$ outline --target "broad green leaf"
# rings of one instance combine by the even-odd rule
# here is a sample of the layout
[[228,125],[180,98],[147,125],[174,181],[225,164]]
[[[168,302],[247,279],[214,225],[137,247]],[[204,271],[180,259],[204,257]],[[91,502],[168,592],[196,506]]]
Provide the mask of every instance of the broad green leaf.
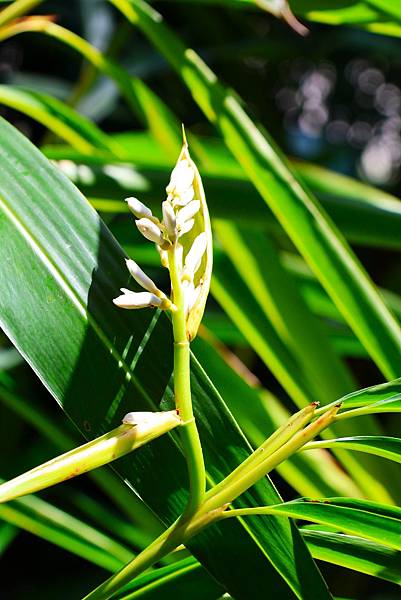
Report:
[[353,436],[355,437],[342,438],[313,442],[307,444],[303,450],[311,450],[315,448],[330,448],[328,449],[342,448],[375,455],[381,457],[400,463],[401,461],[401,439],[388,436]]
[[[92,438],[118,423],[124,414],[133,410],[157,409],[164,395],[163,409],[169,406],[171,397],[171,330],[169,321],[164,315],[150,311],[118,311],[111,301],[119,287],[128,281],[123,253],[95,212],[69,181],[26,140],[2,120],[0,126],[2,140],[0,169],[1,195],[2,279],[5,283],[0,302],[2,326],[55,397],[82,431]],[[214,575],[238,598],[245,598],[261,589],[279,591],[283,598],[293,598],[301,595],[301,589],[313,590],[313,598],[329,598],[328,593],[295,527],[288,521],[271,520],[262,524],[234,522],[222,532],[220,526],[212,527],[191,541],[189,548]],[[136,488],[142,497],[166,524],[176,518],[186,501],[187,485],[185,463],[173,435],[173,443],[164,437],[123,459],[117,465],[118,473]],[[199,425],[210,481],[219,481],[249,454],[249,446],[201,366],[193,358],[192,369],[192,386],[195,412]],[[254,506],[279,502],[279,495],[266,477],[237,503]],[[232,564],[238,562],[238,555],[241,559],[233,574]]]
[[[338,528],[338,530],[372,540],[396,550],[401,550],[401,509],[378,503],[350,498],[330,498],[315,500],[303,498],[275,506],[266,507],[260,510],[259,514],[278,514]],[[255,514],[255,510],[237,511],[241,514]]]
[[314,198],[298,179],[264,130],[253,123],[234,94],[227,90],[195,52],[185,47],[178,37],[165,25],[161,16],[142,0],[110,0],[135,26],[139,27],[181,76],[209,120],[219,128],[227,145],[309,264],[348,322],[384,374],[390,378],[398,374],[400,365],[401,339],[400,327],[386,307],[370,279],[340,234]]
[[373,576],[396,583],[401,585],[401,553],[385,546],[356,536],[346,535],[328,531],[322,531],[323,527],[318,525],[318,529],[301,528],[302,534],[314,558]]

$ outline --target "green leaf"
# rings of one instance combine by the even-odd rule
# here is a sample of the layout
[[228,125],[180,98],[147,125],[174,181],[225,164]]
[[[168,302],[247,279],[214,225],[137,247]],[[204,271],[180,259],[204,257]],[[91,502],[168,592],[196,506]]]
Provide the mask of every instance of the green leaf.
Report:
[[172,596],[178,600],[184,600],[188,598],[192,600],[216,600],[223,595],[224,590],[205,570],[192,556],[173,564],[144,574],[135,579],[135,581],[125,587],[121,593],[116,596],[116,600],[133,600],[139,598],[149,600],[170,600]]
[[112,152],[119,156],[123,155],[117,142],[105,134],[89,120],[61,101],[46,94],[8,85],[0,84],[0,103],[13,108],[28,115],[44,125],[51,131],[69,143],[73,148],[85,154],[94,154],[97,148]]
[[[165,315],[148,311],[120,311],[111,302],[117,290],[128,281],[123,253],[100,219],[72,184],[25,139],[4,121],[0,121],[1,145],[0,176],[1,185],[0,208],[2,215],[0,222],[2,279],[5,283],[0,300],[2,326],[48,388],[80,429],[92,438],[118,423],[124,414],[132,410],[157,409],[164,395],[163,409],[170,403],[171,387],[164,394],[171,376],[171,326]],[[212,527],[191,541],[189,548],[214,575],[238,598],[247,598],[261,589],[279,591],[283,599],[301,596],[301,589],[313,590],[313,598],[328,598],[328,593],[296,528],[288,521],[271,520],[263,524],[234,522],[222,532],[220,526]],[[141,496],[166,524],[175,519],[186,502],[187,486],[185,462],[174,443],[163,437],[118,462],[117,468],[120,475],[138,489]],[[249,454],[249,446],[202,368],[194,358],[192,365],[192,384],[194,408],[199,425],[210,481],[220,481]],[[266,477],[242,498],[239,504],[255,506],[279,501],[279,495]],[[233,574],[232,561],[238,566]]]
[[[301,498],[275,506],[271,506],[260,509],[252,509],[238,512],[242,514],[253,514],[257,511],[261,514],[278,514],[338,528],[338,530],[372,540],[396,550],[401,550],[401,509],[378,503],[350,498],[330,498],[315,500]],[[234,515],[238,511],[232,511]]]
[[40,537],[102,567],[112,572],[119,568],[132,557],[132,552],[106,535],[73,516],[49,503],[33,496],[28,497],[5,504],[0,504],[0,519],[10,524]]
[[[130,76],[128,72],[78,35],[69,30],[64,28],[45,17],[34,17],[17,21],[0,30],[0,40],[4,40],[18,34],[31,31],[42,33],[54,38],[67,45],[77,52],[95,68],[114,81],[131,109],[148,127],[157,141],[170,153],[177,154],[181,146],[180,129],[174,125],[175,118],[168,107],[141,80]],[[121,154],[117,145],[113,150],[117,156]],[[70,110],[67,116],[71,116]],[[47,116],[47,121],[51,117]],[[57,104],[56,108],[60,108]]]
[[296,15],[301,16],[312,21],[334,25],[343,25],[356,26],[376,33],[401,37],[401,28],[399,24],[391,18],[398,9],[391,0],[358,0],[351,2],[338,2],[335,0],[326,0],[319,2],[312,0],[292,0],[291,5]]
[[401,584],[401,553],[385,546],[359,537],[335,533],[330,531],[322,531],[319,525],[317,529],[302,528],[302,534],[314,558],[360,572],[395,583]]
[[161,16],[142,0],[110,0],[135,26],[139,27],[181,76],[209,120],[219,128],[227,145],[295,244],[303,255],[369,353],[386,376],[393,377],[398,373],[401,347],[401,329],[386,307],[370,279],[342,237],[313,197],[292,172],[285,160],[263,129],[254,125],[236,96],[219,83],[215,75],[192,49],[187,49],[172,31],[165,25]]
[[13,541],[18,534],[18,528],[8,523],[2,523],[0,526],[0,558]]
[[401,439],[388,436],[356,436],[313,442],[306,444],[303,450],[311,450],[315,448],[326,448],[330,449],[341,448],[362,452],[385,458],[400,463],[401,461]]
[[[396,380],[359,390],[341,398],[342,406],[341,412],[337,418],[343,419],[366,414],[370,414],[392,412],[401,412],[401,378]],[[319,413],[321,409],[319,409],[315,412]]]
[[215,228],[219,239],[243,281],[282,340],[304,371],[308,389],[313,398],[327,404],[329,397],[336,398],[342,395],[342,390],[351,390],[355,385],[350,374],[344,365],[336,356],[323,330],[314,316],[308,311],[289,273],[281,266],[278,254],[269,238],[261,232],[242,226],[236,226],[228,222],[216,221]]

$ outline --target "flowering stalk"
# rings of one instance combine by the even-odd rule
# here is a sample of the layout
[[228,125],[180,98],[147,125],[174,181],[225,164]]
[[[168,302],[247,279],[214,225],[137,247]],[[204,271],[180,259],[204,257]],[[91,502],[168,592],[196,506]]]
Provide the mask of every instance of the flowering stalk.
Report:
[[166,189],[167,198],[162,204],[162,221],[153,215],[152,211],[136,198],[127,198],[130,211],[135,215],[137,228],[146,239],[156,244],[163,265],[169,269],[171,284],[171,298],[167,297],[133,260],[127,260],[127,267],[131,275],[146,292],[134,292],[122,287],[123,294],[113,300],[117,306],[129,309],[154,307],[171,311],[174,337],[174,392],[177,412],[182,420],[181,435],[182,444],[188,467],[189,479],[189,501],[182,519],[187,519],[196,512],[204,497],[206,477],[202,449],[192,409],[190,382],[190,341],[195,337],[202,317],[210,282],[212,254],[210,223],[203,189],[199,173],[189,154],[185,133],[183,147]]

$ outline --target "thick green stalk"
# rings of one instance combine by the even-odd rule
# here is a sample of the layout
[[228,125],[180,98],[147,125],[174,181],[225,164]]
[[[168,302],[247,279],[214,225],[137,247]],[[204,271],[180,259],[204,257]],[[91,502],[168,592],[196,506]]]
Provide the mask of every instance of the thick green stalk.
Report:
[[258,463],[252,468],[244,472],[240,471],[238,477],[233,480],[230,478],[229,483],[225,480],[209,492],[207,499],[201,509],[201,515],[213,511],[222,506],[229,504],[282,462],[291,456],[311,440],[332,423],[341,405],[337,404],[304,429],[299,431],[284,444],[264,460]]
[[242,476],[246,476],[259,465],[265,462],[267,458],[276,452],[279,448],[283,446],[313,418],[317,403],[312,403],[303,409],[290,417],[291,418],[279,428],[260,446],[256,450],[222,481],[207,492],[205,500],[213,497],[217,494],[226,490],[228,486],[237,482]]
[[178,520],[168,529],[155,540],[129,563],[119,571],[87,595],[83,600],[106,600],[128,583],[155,563],[179,546],[182,542],[184,538],[185,529],[184,525],[179,526],[180,520]]
[[183,422],[180,431],[182,444],[188,467],[190,490],[190,495],[184,518],[191,516],[203,501],[206,483],[205,468],[201,444],[193,413],[192,406],[190,382],[190,351],[186,328],[185,308],[184,295],[177,265],[177,259],[174,247],[169,253],[169,265],[171,281],[174,296],[173,300],[177,310],[172,315],[174,342],[174,390],[177,410]]

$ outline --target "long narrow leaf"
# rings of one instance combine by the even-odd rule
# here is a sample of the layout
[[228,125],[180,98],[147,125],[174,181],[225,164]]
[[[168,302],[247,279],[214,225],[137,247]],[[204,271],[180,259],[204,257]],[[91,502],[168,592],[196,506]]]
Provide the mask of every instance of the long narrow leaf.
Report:
[[[232,515],[261,514],[279,514],[297,519],[305,520],[336,528],[341,531],[366,538],[397,550],[401,550],[401,509],[377,503],[349,498],[327,498],[318,500],[300,499],[261,509],[247,509],[240,511],[232,510]],[[230,513],[224,515],[229,518]]]
[[312,442],[305,445],[304,450],[311,450],[317,448],[330,448],[328,449],[342,448],[370,454],[388,459],[400,463],[401,461],[401,439],[388,436],[355,436],[347,438],[339,438],[331,440]]
[[322,531],[323,527],[315,529],[302,528],[302,535],[315,558],[321,560],[392,582],[401,584],[401,553],[378,543],[369,541],[360,537],[335,533],[328,531]]

